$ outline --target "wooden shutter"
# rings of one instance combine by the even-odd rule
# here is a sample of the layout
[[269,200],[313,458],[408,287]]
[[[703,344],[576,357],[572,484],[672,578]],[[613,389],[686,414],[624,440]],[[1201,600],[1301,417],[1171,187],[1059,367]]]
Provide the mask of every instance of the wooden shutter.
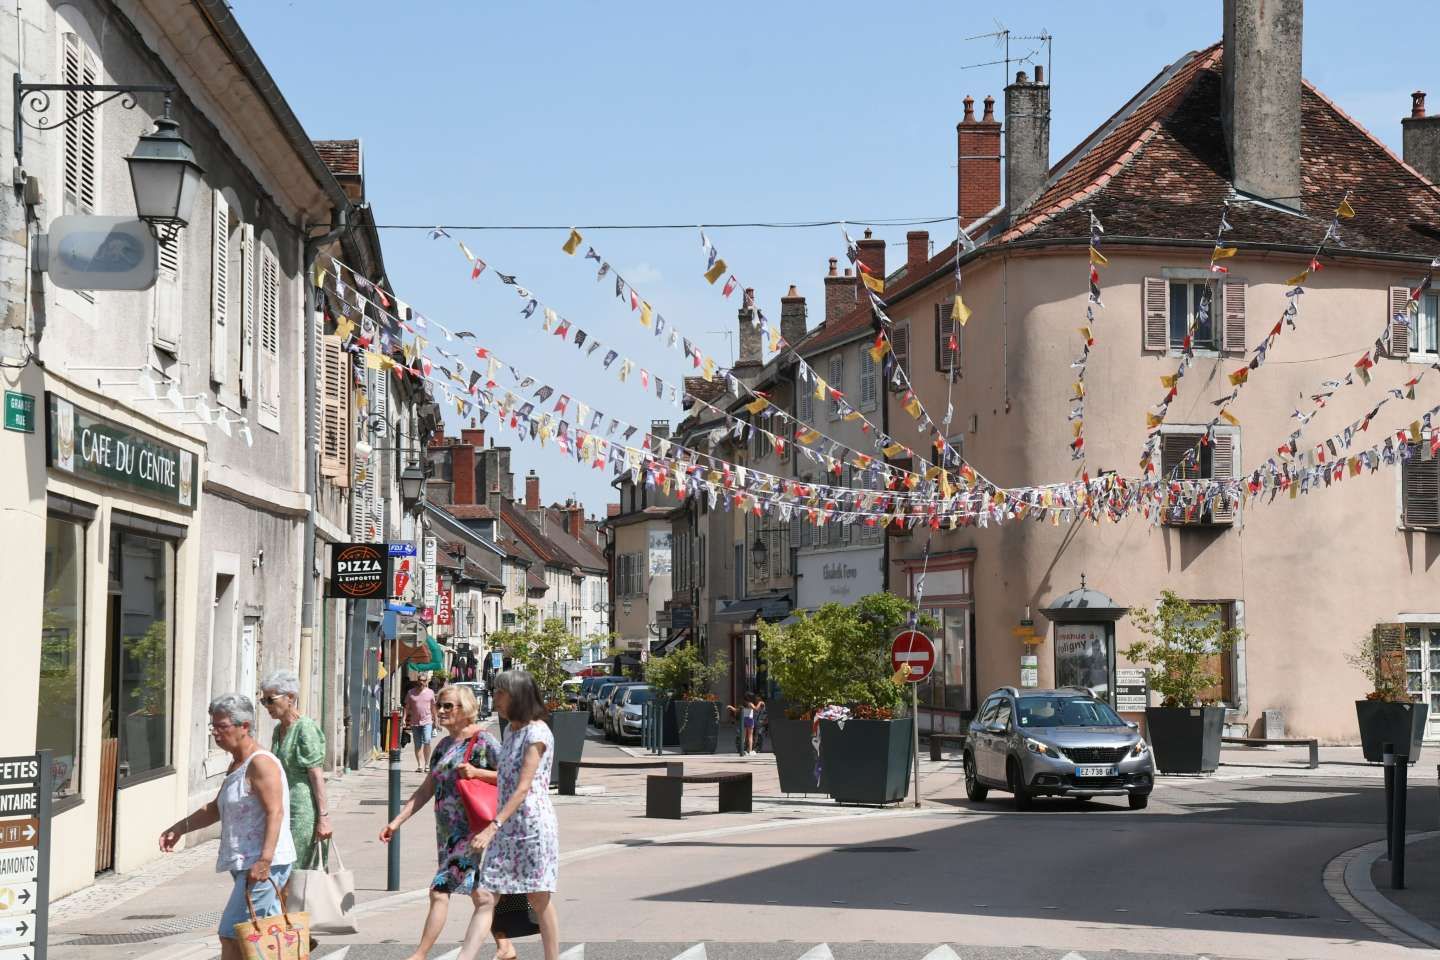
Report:
[[[843,354],[835,353],[829,359],[829,384],[832,389],[844,392],[843,377],[844,373]],[[834,400],[829,400],[829,410],[830,420],[838,419],[839,402]]]
[[860,351],[860,403],[861,409],[867,412],[874,409],[878,398],[877,379],[877,366],[869,351],[870,347],[862,344]]
[[[96,210],[98,130],[98,110],[91,110],[64,127],[63,211],[68,214],[93,214]],[[65,33],[62,45],[62,66],[63,82],[70,84],[95,84],[99,82],[99,64],[96,56],[76,33]],[[95,94],[69,91],[65,95],[65,114],[72,117],[95,102]]]
[[[908,378],[910,371],[910,360],[909,353],[910,341],[909,336],[910,330],[908,324],[892,328],[890,335],[893,354],[896,362]],[[893,390],[905,389],[902,387],[897,387],[892,386]]]
[[321,367],[319,376],[321,429],[318,436],[321,475],[332,479],[337,486],[348,486],[350,478],[349,389],[351,381],[349,355],[343,350],[343,341],[337,337],[330,336],[322,339],[317,345]]
[[1411,326],[1415,321],[1415,315],[1408,312],[1409,290],[1406,286],[1390,286],[1388,292],[1388,315],[1391,345],[1390,356],[1396,358],[1405,358],[1409,356],[1412,339],[1410,335]]
[[174,354],[179,352],[182,327],[182,318],[179,275],[183,234],[177,233],[166,242],[158,245],[158,274],[152,298],[153,310],[153,343],[156,348]]
[[[1167,432],[1161,436],[1161,477],[1167,480],[1199,479],[1200,474],[1198,454],[1194,462],[1186,467],[1180,468],[1186,456],[1198,443],[1200,436],[1195,433]],[[1184,504],[1178,502],[1166,507],[1166,522],[1174,524],[1186,522],[1186,510]]]
[[1245,354],[1246,346],[1246,286],[1243,280],[1226,280],[1222,285],[1222,307],[1223,325],[1221,331],[1222,350],[1229,353]]
[[[1217,431],[1214,436],[1212,442],[1210,479],[1219,481],[1234,479],[1238,465],[1236,461],[1238,435],[1230,431]],[[1235,507],[1217,499],[1210,518],[1214,524],[1229,524],[1235,520]]]
[[1143,279],[1142,312],[1143,350],[1167,352],[1169,346],[1169,301],[1168,281],[1163,278],[1148,277]]
[[223,384],[227,381],[228,365],[228,325],[227,321],[229,274],[229,212],[228,205],[221,193],[215,190],[213,197],[212,289],[211,294],[212,319],[211,328],[210,378],[213,383]]
[[1373,649],[1377,674],[1381,682],[1376,684],[1377,688],[1385,686],[1400,690],[1407,689],[1407,666],[1405,649],[1406,635],[1406,625],[1402,623],[1377,623],[1372,628]]
[[255,352],[255,251],[254,230],[251,224],[241,224],[240,237],[240,275],[237,279],[241,286],[239,301],[241,317],[240,374],[240,396],[248,401],[255,396],[257,358]]
[[1401,477],[1402,523],[1409,527],[1440,527],[1440,458],[1423,459],[1421,452],[1429,443],[1410,444],[1412,456],[1402,465]]
[[325,391],[324,380],[324,314],[318,303],[312,315],[313,345],[313,354],[309,359],[314,364],[315,374],[315,390],[312,409],[315,450],[309,451],[311,457],[319,450],[324,427],[323,400]]
[[279,429],[280,368],[279,357],[280,283],[278,259],[268,247],[262,247],[260,269],[260,318],[259,341],[256,349],[259,410],[258,420],[261,426],[275,430]]
[[[949,372],[958,368],[960,356],[960,329],[951,316],[953,302],[935,304],[935,368],[937,372]],[[949,345],[952,335],[955,341],[955,348],[951,349]]]

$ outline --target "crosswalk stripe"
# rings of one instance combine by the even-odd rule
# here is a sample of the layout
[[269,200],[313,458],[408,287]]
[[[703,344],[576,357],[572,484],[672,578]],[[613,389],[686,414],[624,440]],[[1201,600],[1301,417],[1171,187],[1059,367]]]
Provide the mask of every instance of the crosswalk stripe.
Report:
[[559,960],[584,960],[585,954],[585,943],[580,943],[569,948],[560,954]]
[[434,960],[456,960],[462,947],[458,947],[432,959]]
[[338,949],[331,953],[325,955],[325,960],[345,960],[350,949],[349,944]]
[[942,944],[926,955],[922,960],[961,960],[959,954],[947,944]]
[[827,944],[823,943],[815,946],[800,956],[797,960],[835,960]]
[[697,943],[674,957],[673,960],[708,960],[706,949],[704,943]]
[[1071,951],[1061,958],[1061,960],[1087,960],[1084,956],[1075,951]]

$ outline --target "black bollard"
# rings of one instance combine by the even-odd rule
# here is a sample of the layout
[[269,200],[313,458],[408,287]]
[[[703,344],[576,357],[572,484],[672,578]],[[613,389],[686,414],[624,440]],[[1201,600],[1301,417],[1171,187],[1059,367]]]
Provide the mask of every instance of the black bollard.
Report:
[[[387,806],[391,822],[399,814],[402,804],[402,787],[401,778],[402,750],[400,742],[401,713],[393,712],[390,716],[388,800]],[[387,846],[387,891],[396,891],[400,890],[400,840],[398,831]]]
[[1391,889],[1405,889],[1406,813],[1408,766],[1408,756],[1404,754],[1395,755],[1393,789],[1394,795],[1392,825],[1391,860]]
[[1385,841],[1385,856],[1388,860],[1392,848],[1393,838],[1393,828],[1392,824],[1393,812],[1394,760],[1394,745],[1390,743],[1383,743],[1382,750],[1385,813],[1386,822]]

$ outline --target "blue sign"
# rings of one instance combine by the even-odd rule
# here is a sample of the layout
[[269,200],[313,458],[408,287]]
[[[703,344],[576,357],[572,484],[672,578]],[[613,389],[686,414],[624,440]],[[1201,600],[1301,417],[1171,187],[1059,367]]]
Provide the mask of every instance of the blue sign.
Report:
[[503,668],[503,657],[501,651],[492,651],[491,656],[491,660],[492,668],[498,670]]
[[393,612],[404,615],[413,615],[417,612],[415,606],[391,601],[387,603],[386,609]]
[[393,557],[411,557],[416,556],[416,547],[414,543],[408,542],[400,543],[388,543],[388,556]]

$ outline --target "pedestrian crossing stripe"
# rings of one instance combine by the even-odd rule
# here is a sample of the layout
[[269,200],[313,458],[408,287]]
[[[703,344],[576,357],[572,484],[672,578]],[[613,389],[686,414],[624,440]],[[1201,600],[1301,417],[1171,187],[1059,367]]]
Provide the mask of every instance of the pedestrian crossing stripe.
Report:
[[688,948],[680,954],[679,954],[672,960],[708,960],[707,952],[704,943],[698,943]]
[[798,960],[835,960],[827,944],[822,943],[812,948],[802,955]]
[[961,960],[960,956],[947,944],[942,944],[924,957],[923,960]]
[[560,954],[559,960],[584,960],[585,954],[585,944],[581,943],[569,948]]

